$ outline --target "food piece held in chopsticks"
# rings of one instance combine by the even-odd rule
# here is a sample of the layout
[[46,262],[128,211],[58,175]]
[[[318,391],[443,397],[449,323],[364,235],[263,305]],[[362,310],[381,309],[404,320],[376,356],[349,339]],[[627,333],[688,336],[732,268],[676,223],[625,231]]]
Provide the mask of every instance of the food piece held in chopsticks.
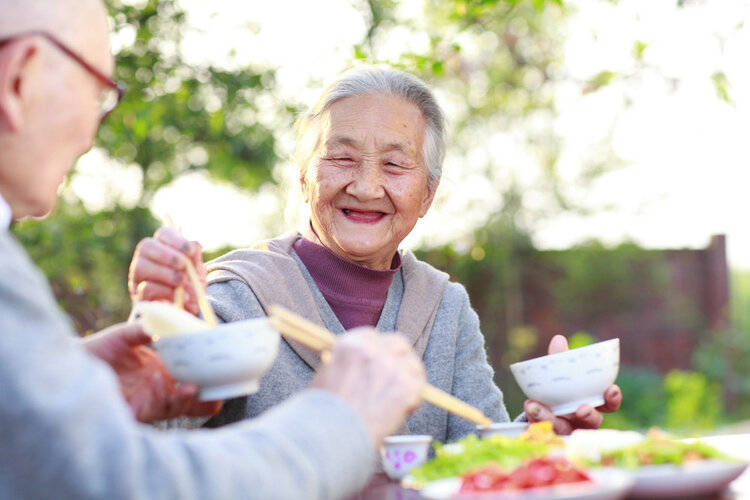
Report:
[[133,310],[133,318],[139,320],[142,324],[145,332],[155,339],[160,337],[164,337],[207,330],[211,328],[210,324],[171,304],[160,302],[143,301],[135,303]]

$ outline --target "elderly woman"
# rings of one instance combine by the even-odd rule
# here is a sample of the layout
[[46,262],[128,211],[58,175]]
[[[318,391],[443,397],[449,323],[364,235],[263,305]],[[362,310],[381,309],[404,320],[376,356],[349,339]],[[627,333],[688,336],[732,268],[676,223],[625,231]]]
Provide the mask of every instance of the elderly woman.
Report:
[[[429,89],[417,78],[391,69],[364,69],[347,73],[325,90],[319,101],[298,123],[297,157],[301,190],[310,209],[309,225],[303,235],[292,234],[247,249],[234,251],[208,264],[208,295],[218,316],[226,322],[264,316],[270,305],[280,304],[339,335],[354,327],[371,326],[382,332],[398,332],[406,336],[423,360],[430,383],[479,408],[494,421],[507,421],[509,417],[487,361],[479,322],[463,286],[449,281],[448,275],[415,258],[411,252],[399,251],[399,245],[430,207],[440,180],[445,147],[443,113]],[[320,361],[318,355],[293,341],[284,341],[272,370],[265,376],[258,394],[226,401],[222,412],[206,423],[216,426],[255,416],[306,387]],[[175,286],[185,282],[177,252],[181,250],[200,265],[200,249],[165,227],[153,238],[142,241],[137,250],[131,268],[130,289],[134,299],[171,299]],[[430,405],[424,405],[405,422],[404,433],[429,434],[442,442],[458,439],[473,431],[473,424]],[[556,418],[538,402],[527,401],[525,408],[529,420],[554,420],[557,431],[564,434],[577,427],[599,427],[602,416],[597,410],[584,404],[575,414]],[[622,395],[614,385],[605,394],[606,404],[598,410],[611,411],[618,409]],[[554,338],[550,350],[568,349],[564,338]],[[187,306],[195,312],[194,299]]]

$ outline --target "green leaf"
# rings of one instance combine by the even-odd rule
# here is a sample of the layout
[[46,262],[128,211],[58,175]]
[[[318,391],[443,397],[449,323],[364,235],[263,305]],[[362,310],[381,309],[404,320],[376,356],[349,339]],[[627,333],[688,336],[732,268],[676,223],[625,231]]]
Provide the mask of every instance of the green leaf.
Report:
[[734,104],[729,92],[729,82],[724,72],[718,71],[711,76],[717,96],[722,100],[730,104]]
[[645,51],[648,46],[648,43],[638,40],[634,42],[632,52],[634,57],[638,60],[642,60]]
[[362,45],[357,44],[353,47],[355,59],[360,60],[366,60],[368,57],[364,50],[363,49]]
[[618,74],[609,70],[603,70],[598,73],[588,81],[585,91],[586,93],[596,91],[607,85],[611,83],[617,78]]

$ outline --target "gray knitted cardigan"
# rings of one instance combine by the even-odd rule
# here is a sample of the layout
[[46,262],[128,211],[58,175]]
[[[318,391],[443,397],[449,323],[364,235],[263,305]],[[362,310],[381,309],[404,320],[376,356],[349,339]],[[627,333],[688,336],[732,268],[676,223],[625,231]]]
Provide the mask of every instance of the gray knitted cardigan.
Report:
[[[493,381],[493,371],[487,362],[483,337],[479,329],[478,317],[471,307],[464,286],[448,281],[447,275],[418,260],[409,252],[402,252],[402,268],[394,277],[376,328],[383,333],[395,331],[405,334],[424,361],[429,383],[475,406],[496,422],[509,421],[501,393]],[[208,264],[209,276],[208,296],[214,309],[222,321],[229,322],[264,316],[267,306],[279,304],[291,309],[338,335],[345,334],[344,329],[293,248],[293,244],[300,236],[295,234],[260,244],[252,249],[234,251]],[[212,428],[256,416],[302,390],[309,384],[319,360],[317,354],[292,341],[283,341],[280,346],[278,358],[261,382],[261,390],[256,394],[227,401],[221,413],[204,424]],[[442,442],[460,439],[474,430],[474,424],[428,404],[423,404],[406,422],[400,433],[427,434]]]

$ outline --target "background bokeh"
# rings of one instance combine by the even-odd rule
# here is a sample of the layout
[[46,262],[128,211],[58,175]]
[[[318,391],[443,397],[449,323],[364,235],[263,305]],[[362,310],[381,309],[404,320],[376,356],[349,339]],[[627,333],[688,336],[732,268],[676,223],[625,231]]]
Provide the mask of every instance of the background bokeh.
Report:
[[304,213],[295,184],[295,167],[290,160],[293,120],[337,73],[359,64],[387,64],[419,75],[434,89],[449,118],[449,150],[435,206],[404,244],[466,286],[481,318],[489,354],[511,413],[519,412],[522,398],[506,367],[511,363],[542,352],[552,333],[567,333],[575,345],[620,336],[624,363],[619,380],[625,395],[623,410],[607,418],[606,426],[643,428],[656,425],[689,432],[741,425],[750,410],[750,236],[746,221],[747,133],[750,128],[750,28],[745,26],[750,7],[746,1],[551,0],[354,0],[254,2],[181,0],[110,0],[118,78],[129,86],[124,102],[101,127],[95,149],[82,158],[63,191],[60,206],[48,220],[19,222],[13,229],[49,278],[59,300],[83,335],[126,318],[130,307],[125,284],[129,259],[138,240],[154,232],[166,214],[208,249],[207,257],[304,225]]

